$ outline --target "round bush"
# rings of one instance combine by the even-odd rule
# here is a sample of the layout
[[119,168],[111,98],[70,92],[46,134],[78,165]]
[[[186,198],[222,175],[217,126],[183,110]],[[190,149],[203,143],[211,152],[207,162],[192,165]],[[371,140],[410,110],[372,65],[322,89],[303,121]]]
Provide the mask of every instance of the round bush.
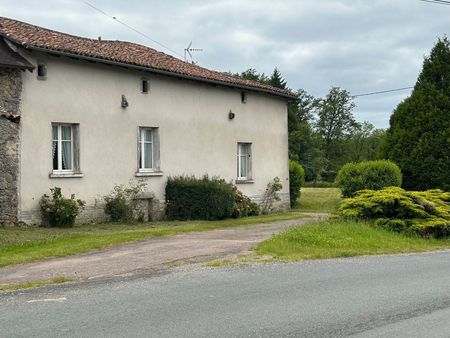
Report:
[[375,190],[383,189],[384,187],[395,186],[399,187],[402,183],[402,175],[398,166],[393,162],[385,160],[378,161],[365,161],[357,163],[346,163],[340,170],[337,177],[337,184],[340,188],[344,197],[350,197],[357,191],[366,189]]
[[289,178],[290,200],[290,205],[291,207],[295,206],[300,195],[300,190],[305,178],[305,173],[303,168],[298,162],[290,160],[289,163]]
[[85,202],[79,199],[75,199],[75,195],[73,193],[70,198],[66,198],[62,195],[61,188],[55,187],[50,189],[52,193],[52,197],[45,194],[42,197],[39,203],[42,217],[43,225],[54,227],[73,227],[77,216],[84,208]]

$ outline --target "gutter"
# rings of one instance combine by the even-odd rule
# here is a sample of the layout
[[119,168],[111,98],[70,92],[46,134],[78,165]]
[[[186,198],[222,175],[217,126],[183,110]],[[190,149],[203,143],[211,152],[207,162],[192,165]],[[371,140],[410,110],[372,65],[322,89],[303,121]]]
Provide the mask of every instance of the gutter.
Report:
[[41,52],[83,60],[117,66],[127,68],[173,77],[202,82],[222,86],[256,92],[261,92],[291,100],[296,100],[296,96],[276,92],[263,88],[257,88],[248,86],[229,83],[223,81],[215,80],[199,77],[177,73],[151,68],[103,59],[60,51],[49,49],[33,46],[24,46],[25,48]]

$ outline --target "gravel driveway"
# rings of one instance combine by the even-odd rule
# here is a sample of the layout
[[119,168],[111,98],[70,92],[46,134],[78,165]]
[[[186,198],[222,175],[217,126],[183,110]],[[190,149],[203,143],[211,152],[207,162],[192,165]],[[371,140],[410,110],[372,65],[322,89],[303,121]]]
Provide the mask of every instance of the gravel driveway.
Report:
[[46,280],[61,276],[73,278],[94,278],[116,276],[125,276],[145,272],[157,271],[167,269],[170,265],[185,262],[197,262],[206,261],[249,250],[253,245],[270,237],[285,228],[309,222],[313,219],[327,217],[323,214],[310,213],[311,218],[307,218],[223,229],[219,229],[211,231],[186,233],[168,237],[156,238],[112,247],[108,249],[98,250],[83,254],[6,267],[0,269],[0,284],[20,283],[26,281],[33,281]]

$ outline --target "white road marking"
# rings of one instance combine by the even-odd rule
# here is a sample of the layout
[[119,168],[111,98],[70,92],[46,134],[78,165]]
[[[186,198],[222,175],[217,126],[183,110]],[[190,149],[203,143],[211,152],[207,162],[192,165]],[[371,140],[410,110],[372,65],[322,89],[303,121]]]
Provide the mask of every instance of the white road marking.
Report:
[[59,297],[61,298],[49,299],[40,299],[28,300],[27,303],[45,302],[63,302],[67,299],[64,297]]

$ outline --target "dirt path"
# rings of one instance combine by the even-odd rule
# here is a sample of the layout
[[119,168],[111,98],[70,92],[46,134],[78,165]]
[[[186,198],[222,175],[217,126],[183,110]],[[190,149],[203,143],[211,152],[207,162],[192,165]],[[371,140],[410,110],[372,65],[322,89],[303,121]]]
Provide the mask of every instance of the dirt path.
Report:
[[20,283],[27,281],[47,280],[52,278],[61,276],[73,278],[93,278],[129,275],[143,272],[163,270],[174,264],[181,262],[207,261],[228,255],[235,254],[248,250],[255,244],[266,239],[285,228],[309,222],[313,219],[327,217],[323,214],[316,214],[310,213],[311,218],[306,218],[261,224],[202,232],[185,233],[169,237],[156,238],[117,246],[107,249],[93,251],[83,254],[0,268],[0,284]]

